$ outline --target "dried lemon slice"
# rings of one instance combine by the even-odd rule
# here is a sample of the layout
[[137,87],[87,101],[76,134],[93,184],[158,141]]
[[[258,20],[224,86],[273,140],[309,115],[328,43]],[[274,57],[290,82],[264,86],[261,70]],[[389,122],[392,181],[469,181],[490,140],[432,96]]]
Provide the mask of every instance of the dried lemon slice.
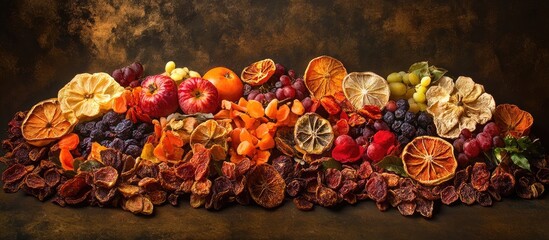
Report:
[[75,124],[75,122],[71,122],[64,117],[60,108],[59,101],[55,98],[39,102],[30,109],[21,126],[22,135],[29,144],[36,146],[44,146],[60,138],[70,132]]
[[117,83],[108,73],[97,73],[91,74],[85,73],[77,75],[58,92],[58,98],[61,104],[61,109],[66,118],[72,121],[75,119],[82,121],[90,120],[100,116],[112,108],[113,99],[121,96],[125,89]]
[[327,150],[331,148],[334,138],[334,133],[329,121],[323,118],[319,115],[315,113],[307,113],[299,118],[296,123],[294,130],[294,136],[296,144],[298,147],[307,153],[312,154],[320,154]]
[[227,154],[228,148],[228,142],[227,144],[228,135],[230,131],[227,127],[223,126],[214,120],[207,120],[197,126],[195,130],[191,133],[190,140],[190,144],[194,147],[197,142],[202,145],[206,148],[211,150],[211,155],[214,160],[224,160]]
[[342,85],[343,91],[346,97],[357,110],[362,108],[366,105],[373,105],[377,106],[381,109],[385,106],[389,99],[390,93],[389,87],[386,81],[380,76],[372,72],[351,72],[343,80]]
[[425,185],[431,186],[440,184],[450,179],[454,176],[458,163],[454,156],[454,150],[452,144],[438,137],[424,136],[416,138],[406,145],[402,153],[402,159],[406,173],[413,179]]

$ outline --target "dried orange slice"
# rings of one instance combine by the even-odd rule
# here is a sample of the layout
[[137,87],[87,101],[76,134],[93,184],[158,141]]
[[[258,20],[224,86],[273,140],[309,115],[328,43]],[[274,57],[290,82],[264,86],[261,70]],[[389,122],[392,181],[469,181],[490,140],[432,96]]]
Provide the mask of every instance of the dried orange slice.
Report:
[[66,118],[70,119],[74,118],[83,121],[90,120],[100,116],[112,108],[112,104],[115,98],[121,97],[125,89],[117,83],[108,73],[96,73],[92,74],[84,73],[77,75],[58,92],[58,98],[61,105],[61,109]]
[[304,81],[309,91],[316,99],[320,99],[321,97],[335,94],[337,92],[342,90],[342,82],[347,73],[346,69],[340,61],[330,56],[321,56],[311,60],[306,69],[304,76]]
[[299,148],[307,153],[312,154],[320,154],[327,150],[331,148],[334,138],[334,133],[331,125],[328,120],[324,119],[319,115],[315,113],[307,113],[298,119],[295,125],[294,132],[294,136],[296,144]]
[[71,122],[64,117],[61,110],[59,101],[55,98],[42,101],[33,106],[22,123],[21,129],[23,136],[28,143],[37,146],[44,146],[54,141],[71,132],[75,122]]
[[269,79],[274,73],[276,69],[276,65],[272,59],[265,59],[253,63],[245,68],[243,70],[241,74],[241,80],[253,86],[263,85],[262,84],[269,80]]
[[224,160],[227,154],[228,148],[228,136],[231,129],[228,129],[220,124],[214,120],[207,120],[197,126],[195,130],[191,133],[190,140],[190,144],[193,148],[193,152],[196,143],[203,145],[207,149],[211,150],[211,155],[214,160]]
[[458,163],[453,154],[454,150],[452,144],[438,137],[422,136],[416,138],[406,145],[401,156],[406,173],[413,179],[425,185],[430,186],[437,185],[450,179],[454,176]]
[[510,104],[501,104],[496,107],[494,114],[494,120],[497,125],[504,136],[510,135],[518,138],[528,134],[533,123],[534,119],[530,113],[519,108],[518,106]]
[[266,208],[273,208],[279,206],[283,202],[285,194],[285,189],[286,185],[284,180],[276,169],[272,165],[266,164],[261,164],[255,167],[248,175],[247,185],[250,195],[255,202],[259,205]]
[[351,72],[343,79],[342,86],[345,96],[357,110],[362,108],[366,105],[375,105],[381,109],[385,106],[389,99],[390,93],[389,87],[386,81],[380,76],[372,72]]

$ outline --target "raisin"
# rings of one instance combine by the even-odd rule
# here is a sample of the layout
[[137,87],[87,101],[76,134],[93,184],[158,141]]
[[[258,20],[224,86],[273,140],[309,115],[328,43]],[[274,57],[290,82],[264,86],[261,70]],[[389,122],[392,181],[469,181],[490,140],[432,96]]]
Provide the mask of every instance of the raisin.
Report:
[[402,215],[405,216],[410,216],[414,214],[416,210],[416,202],[414,201],[402,201],[397,207],[397,208]]
[[22,179],[20,180],[15,182],[5,183],[3,187],[4,192],[9,193],[14,193],[20,190],[23,185],[24,185],[24,181]]
[[479,192],[476,196],[476,202],[478,202],[480,206],[486,207],[490,206],[493,204],[492,199],[489,193],[487,192]]
[[399,187],[402,188],[411,187],[415,187],[415,185],[412,179],[410,178],[401,178],[399,181]]
[[454,186],[447,186],[447,187],[443,189],[440,193],[441,202],[444,204],[449,205],[453,203],[459,199],[459,196]]
[[341,186],[342,180],[343,175],[342,175],[341,171],[338,170],[333,168],[330,168],[326,170],[324,174],[325,174],[326,183],[327,187],[328,187],[335,190],[339,188]]
[[365,200],[369,198],[368,194],[366,193],[358,193],[357,195],[356,193],[357,200]]
[[169,195],[167,199],[169,203],[173,206],[177,206],[179,202],[179,196],[180,195],[176,194],[173,193]]
[[236,174],[240,176],[241,175],[245,175],[251,167],[251,162],[248,158],[244,158],[243,160],[238,163],[237,162],[236,169]]
[[316,194],[316,198],[318,202],[319,205],[325,207],[331,207],[336,205],[338,199],[337,194],[335,191],[329,188],[325,187],[319,187],[317,190]]
[[416,193],[414,192],[414,188],[410,187],[405,187],[403,188],[395,189],[394,192],[396,197],[402,201],[409,201],[409,202],[413,201],[416,197]]
[[190,193],[191,191],[191,189],[194,183],[194,180],[192,179],[186,179],[188,180],[184,180],[176,191],[178,192],[176,193]]
[[435,201],[428,200],[421,198],[417,198],[415,199],[416,207],[416,212],[420,213],[423,217],[427,218],[431,218],[433,214],[434,202]]
[[246,176],[239,176],[232,184],[232,191],[234,195],[238,195],[245,191],[245,187],[246,189],[247,180]]
[[478,191],[485,191],[488,189],[490,177],[490,173],[487,169],[486,163],[478,162],[476,163],[475,163],[472,169],[471,176],[471,183],[473,187],[474,188]]
[[198,208],[205,204],[206,198],[207,197],[203,195],[191,194],[190,199],[190,203],[191,207],[196,208]]
[[366,184],[366,188],[369,196],[373,201],[380,202],[385,201],[387,194],[387,184],[382,176],[378,174],[373,174],[367,182]]
[[493,200],[500,201],[501,201],[501,197],[502,198],[500,194],[491,186],[490,186],[487,191],[491,196]]
[[303,197],[297,197],[293,199],[293,203],[294,203],[297,209],[304,211],[309,211],[313,209],[314,205],[313,203],[307,200]]
[[34,148],[30,150],[29,155],[30,160],[35,162],[37,161],[45,158],[48,151],[47,148],[43,147],[41,148]]
[[468,205],[472,205],[475,201],[476,199],[476,195],[479,193],[468,183],[462,183],[460,187],[458,189],[459,197],[461,201],[462,202]]

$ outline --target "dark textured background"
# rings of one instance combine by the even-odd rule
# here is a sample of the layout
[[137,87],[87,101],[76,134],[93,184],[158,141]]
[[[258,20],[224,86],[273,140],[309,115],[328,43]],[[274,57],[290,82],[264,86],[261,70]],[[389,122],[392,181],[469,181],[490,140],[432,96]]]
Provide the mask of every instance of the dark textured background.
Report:
[[[262,1],[240,0],[212,1],[118,1],[2,0],[0,4],[0,88],[5,90],[0,96],[1,109],[0,126],[4,126],[16,111],[29,108],[40,100],[56,96],[58,90],[77,73],[102,71],[109,72],[137,60],[142,61],[148,74],[162,72],[165,62],[173,60],[180,66],[187,66],[202,73],[214,66],[224,65],[238,72],[250,63],[268,57],[302,73],[310,59],[325,53],[341,60],[349,71],[374,71],[384,76],[393,71],[405,70],[412,62],[425,60],[449,70],[451,76],[465,75],[484,85],[499,103],[515,103],[535,116],[534,132],[549,146],[548,78],[549,68],[549,1],[392,1],[370,0],[366,1],[328,0],[306,1],[298,0]],[[80,209],[65,209],[18,194],[0,193],[0,238],[66,238],[70,237],[129,238],[240,238],[245,236],[256,238],[318,237],[323,238],[381,238],[385,236],[423,238],[472,238],[483,237],[488,239],[517,237],[548,238],[546,227],[549,203],[546,199],[531,201],[506,200],[490,208],[457,206],[440,208],[434,220],[400,217],[397,212],[379,213],[372,202],[367,202],[337,210],[316,209],[313,213],[298,212],[288,201],[280,210],[268,211],[254,207],[232,207],[219,213],[190,209],[185,203],[179,208],[161,207],[153,219],[137,217],[120,210],[88,208]]]

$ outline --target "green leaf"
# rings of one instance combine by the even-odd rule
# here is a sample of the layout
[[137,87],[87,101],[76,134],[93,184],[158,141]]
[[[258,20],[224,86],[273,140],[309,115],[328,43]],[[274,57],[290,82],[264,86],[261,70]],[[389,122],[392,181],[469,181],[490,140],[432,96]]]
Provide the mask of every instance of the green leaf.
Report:
[[527,150],[532,144],[532,142],[530,138],[528,137],[521,137],[516,141],[518,145],[518,147],[522,150]]
[[520,154],[512,154],[511,157],[511,161],[512,159],[513,163],[520,167],[529,171],[531,171],[529,162],[527,158],[524,155]]
[[409,72],[412,73],[412,72],[416,74],[420,79],[425,76],[430,76],[430,73],[428,63],[427,61],[422,61],[424,62],[420,62],[412,64],[409,69]]
[[79,166],[80,167],[76,168],[76,164],[74,169],[78,169],[79,172],[90,172],[96,169],[100,168],[104,166],[104,164],[96,160],[92,159],[88,160],[87,160],[79,164]]
[[405,171],[404,168],[402,160],[398,157],[391,155],[384,157],[382,160],[375,164],[375,165],[388,171],[391,171],[403,177],[407,177],[408,176]]
[[429,66],[429,70],[432,76],[432,81],[435,82],[437,81],[442,77],[448,72],[447,70],[442,68],[438,68],[434,66]]
[[504,138],[505,146],[508,147],[517,147],[517,142],[516,138],[515,138],[511,136],[508,136]]

